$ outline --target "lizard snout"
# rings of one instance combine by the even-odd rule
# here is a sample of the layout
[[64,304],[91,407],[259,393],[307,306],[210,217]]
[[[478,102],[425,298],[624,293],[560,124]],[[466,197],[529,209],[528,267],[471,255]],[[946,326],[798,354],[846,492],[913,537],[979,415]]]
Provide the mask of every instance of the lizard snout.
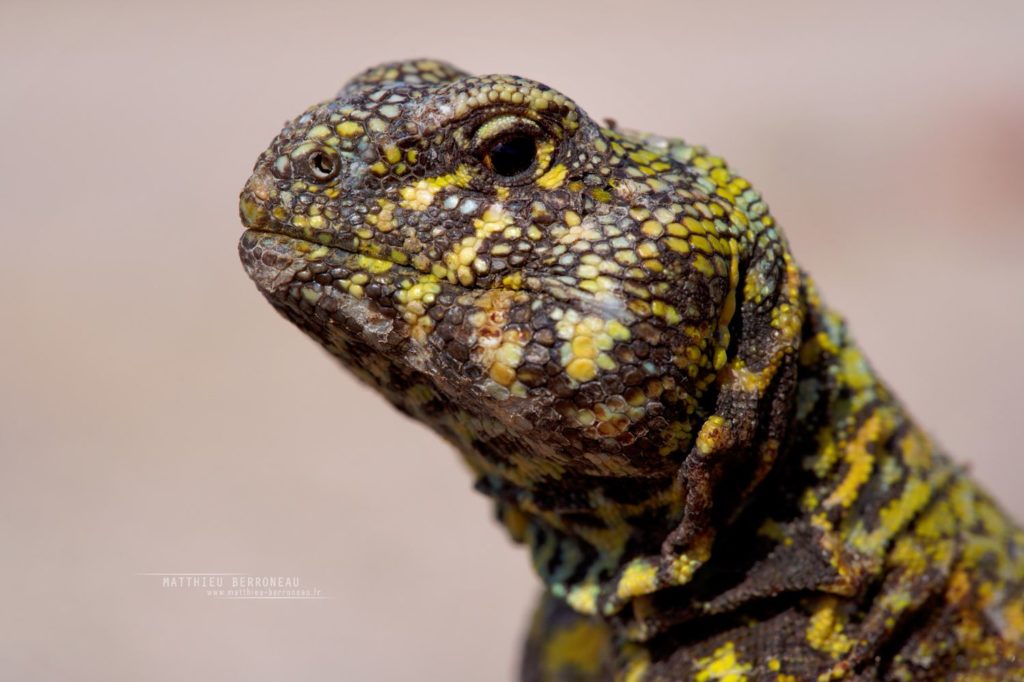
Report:
[[269,205],[276,193],[274,181],[269,172],[264,167],[258,167],[244,186],[239,198],[239,211],[242,222],[245,227],[251,229],[259,229],[265,227],[269,221]]

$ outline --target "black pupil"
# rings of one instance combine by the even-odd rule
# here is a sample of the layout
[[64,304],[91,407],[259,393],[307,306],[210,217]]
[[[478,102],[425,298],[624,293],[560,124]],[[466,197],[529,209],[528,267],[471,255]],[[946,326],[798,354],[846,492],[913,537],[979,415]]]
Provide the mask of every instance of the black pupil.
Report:
[[530,168],[533,163],[536,153],[536,143],[533,137],[525,135],[518,135],[499,142],[492,147],[489,154],[491,165],[495,173],[502,176],[509,177],[515,176]]
[[311,164],[318,175],[324,176],[329,175],[333,172],[334,168],[333,160],[328,157],[328,155],[319,152],[312,155],[311,160]]

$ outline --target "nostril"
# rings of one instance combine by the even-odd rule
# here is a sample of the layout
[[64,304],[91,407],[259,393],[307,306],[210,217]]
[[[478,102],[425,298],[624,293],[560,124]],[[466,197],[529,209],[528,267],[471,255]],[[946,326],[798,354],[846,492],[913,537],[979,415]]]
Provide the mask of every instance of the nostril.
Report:
[[248,228],[262,228],[269,222],[269,216],[267,206],[275,192],[273,181],[264,170],[259,169],[250,177],[242,191],[239,201],[239,211],[242,222]]

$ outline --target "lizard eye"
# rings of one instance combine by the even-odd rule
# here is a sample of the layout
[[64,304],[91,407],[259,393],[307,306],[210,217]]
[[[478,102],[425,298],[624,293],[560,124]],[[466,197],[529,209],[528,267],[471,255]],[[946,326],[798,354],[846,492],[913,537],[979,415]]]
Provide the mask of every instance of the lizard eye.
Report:
[[497,174],[504,177],[514,177],[528,169],[533,165],[536,155],[536,143],[533,137],[526,135],[516,135],[494,143],[485,156],[485,163]]
[[320,150],[316,150],[309,155],[308,160],[308,166],[313,177],[322,182],[327,181],[335,177],[338,173],[339,165],[337,158]]
[[474,151],[485,167],[504,180],[527,180],[543,173],[550,160],[550,152],[544,154],[540,153],[545,144],[544,133],[538,124],[531,120],[516,116],[504,115],[491,120],[481,126],[474,134],[472,144]]

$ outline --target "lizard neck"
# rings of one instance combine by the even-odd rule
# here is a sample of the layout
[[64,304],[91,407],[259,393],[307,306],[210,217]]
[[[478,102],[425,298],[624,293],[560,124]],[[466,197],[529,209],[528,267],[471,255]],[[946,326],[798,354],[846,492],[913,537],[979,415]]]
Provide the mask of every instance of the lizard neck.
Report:
[[[791,593],[819,592],[844,596],[858,595],[887,571],[892,571],[892,549],[904,536],[900,561],[931,564],[930,575],[945,574],[953,555],[955,524],[941,522],[931,502],[953,477],[954,469],[913,422],[854,345],[841,318],[823,306],[811,280],[801,275],[800,300],[805,312],[795,355],[794,390],[780,394],[789,428],[784,437],[769,429],[731,464],[744,475],[723,477],[717,487],[713,534],[698,534],[686,545],[669,541],[684,520],[685,487],[676,480],[645,482],[645,507],[603,499],[594,513],[605,521],[590,534],[578,532],[577,519],[536,513],[521,501],[530,499],[528,494],[508,495],[485,482],[482,487],[497,498],[498,515],[516,539],[528,543],[536,569],[555,596],[565,598],[576,611],[613,618],[631,640],[645,640],[693,618],[728,612],[745,603]],[[766,447],[779,452],[773,459],[763,458]]]

